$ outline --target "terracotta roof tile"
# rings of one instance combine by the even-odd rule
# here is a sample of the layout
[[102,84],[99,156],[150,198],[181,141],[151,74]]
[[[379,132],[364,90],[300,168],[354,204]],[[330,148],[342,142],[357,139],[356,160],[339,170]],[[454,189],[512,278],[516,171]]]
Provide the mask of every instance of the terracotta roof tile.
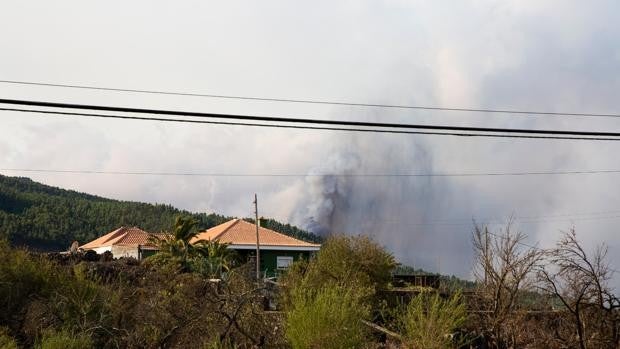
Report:
[[155,247],[149,240],[151,236],[160,236],[164,234],[152,234],[135,227],[121,227],[103,236],[81,246],[82,249],[91,249],[100,247],[115,246],[136,246],[140,245],[144,247]]
[[[200,240],[215,240],[224,243],[228,243],[232,245],[249,245],[256,244],[256,228],[254,224],[245,221],[241,219],[234,219],[207,230],[198,234],[191,242],[194,243]],[[316,249],[320,247],[320,244],[309,243],[274,231],[260,226],[259,231],[259,241],[261,246],[290,247]]]

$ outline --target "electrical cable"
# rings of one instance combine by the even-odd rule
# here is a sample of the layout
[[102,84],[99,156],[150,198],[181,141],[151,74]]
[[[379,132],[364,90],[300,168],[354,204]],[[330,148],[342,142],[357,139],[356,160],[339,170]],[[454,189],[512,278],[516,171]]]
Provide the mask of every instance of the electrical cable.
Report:
[[[550,171],[528,172],[490,172],[468,173],[400,173],[396,174],[384,173],[310,173],[306,174],[296,173],[228,173],[206,172],[167,172],[145,171],[114,171],[92,170],[52,169],[5,168],[0,168],[0,171],[27,172],[54,173],[83,174],[126,175],[143,175],[166,176],[185,176],[208,177],[371,177],[406,177],[471,177],[494,176],[517,176],[540,175],[574,175],[597,174],[619,174],[620,170],[593,170],[571,171]],[[536,218],[534,217],[520,217],[523,218]]]
[[[189,119],[175,119],[156,117],[137,117],[133,116],[86,113],[62,112],[47,110],[8,108],[0,108],[0,110],[9,111],[78,116],[155,121],[215,124],[268,127],[308,129],[347,131],[389,133],[444,135],[467,137],[535,138],[550,139],[595,140],[616,141],[620,140],[620,133],[616,132],[521,129],[494,128],[439,125],[427,125],[348,121],[316,119],[303,119],[291,118],[209,113],[136,108],[117,107],[20,100],[0,99],[0,103],[5,104],[67,109],[92,110],[113,112],[182,116],[186,117],[271,122],[271,124],[243,122],[224,122]],[[321,125],[349,126],[341,127],[307,126],[307,124]],[[274,124],[274,122],[283,122],[288,124]],[[409,131],[413,129],[426,131]],[[430,132],[425,130],[437,131]]]
[[361,103],[338,101],[303,99],[273,98],[259,97],[196,93],[134,89],[119,88],[64,84],[37,82],[31,82],[11,80],[0,80],[0,83],[37,86],[55,87],[92,90],[136,93],[179,96],[200,97],[257,101],[328,105],[343,106],[365,107],[421,110],[438,111],[461,112],[493,113],[500,114],[530,115],[549,116],[569,116],[588,117],[619,118],[620,114],[608,113],[559,112],[554,112],[501,109],[469,108],[453,107],[441,107],[406,105],[386,104],[376,103]]

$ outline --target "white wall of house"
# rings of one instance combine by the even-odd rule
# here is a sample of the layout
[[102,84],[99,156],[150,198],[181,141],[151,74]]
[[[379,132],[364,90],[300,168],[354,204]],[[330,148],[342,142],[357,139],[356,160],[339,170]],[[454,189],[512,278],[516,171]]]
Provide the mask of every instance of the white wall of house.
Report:
[[112,246],[112,250],[111,251],[113,255],[114,258],[128,257],[132,257],[137,259],[139,258],[138,253],[138,247],[136,246]]
[[107,251],[111,251],[111,246],[106,246],[102,247],[99,247],[91,249],[96,252],[98,254],[102,254]]

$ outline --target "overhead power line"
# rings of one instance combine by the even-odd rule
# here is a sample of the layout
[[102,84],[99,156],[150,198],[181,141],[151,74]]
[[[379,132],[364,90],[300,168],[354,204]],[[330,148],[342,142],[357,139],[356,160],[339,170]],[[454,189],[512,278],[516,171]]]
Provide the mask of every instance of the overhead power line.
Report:
[[63,116],[81,116],[114,119],[164,122],[183,123],[208,124],[259,127],[295,129],[320,130],[355,132],[376,133],[407,134],[470,137],[511,138],[530,139],[569,140],[619,141],[620,139],[609,137],[581,137],[559,136],[519,135],[493,134],[485,133],[439,132],[398,130],[384,129],[354,128],[325,127],[294,125],[270,124],[212,121],[203,120],[142,117],[90,113],[70,112],[64,112],[47,110],[8,108],[0,108],[0,111],[8,111],[34,113],[41,114]]
[[[500,224],[505,224],[510,221],[522,223],[525,222],[533,222],[546,221],[551,218],[552,219],[561,221],[570,220],[573,218],[584,219],[595,219],[599,218],[604,219],[615,218],[620,217],[620,210],[604,210],[606,211],[601,211],[574,213],[567,213],[548,215],[519,216],[511,215],[507,215],[508,219],[489,218],[475,218],[475,216],[467,218],[437,218],[425,219],[423,223],[406,223],[412,225],[441,225],[445,224],[450,225],[470,225],[474,224],[485,225],[491,224],[495,225]],[[382,222],[390,223],[391,222],[400,222],[402,219],[393,218],[391,219],[378,219]]]
[[[616,141],[620,140],[620,133],[616,132],[554,130],[475,127],[439,125],[388,123],[300,118],[223,114],[155,109],[135,108],[36,101],[7,99],[0,99],[1,104],[76,110],[89,110],[122,113],[164,115],[197,118],[195,119],[182,119],[155,117],[143,117],[76,112],[63,112],[48,110],[9,108],[0,108],[0,110],[63,115],[140,120],[145,121],[155,121],[217,124],[250,126],[290,128],[366,132],[442,135],[473,137],[496,137],[589,140],[605,140]],[[207,120],[202,119],[234,120],[236,122]],[[307,126],[309,125],[326,125],[324,126]]]
[[11,168],[0,168],[0,171],[52,173],[81,174],[125,175],[146,175],[161,176],[216,177],[372,177],[445,177],[474,177],[497,176],[522,176],[539,175],[543,176],[550,175],[575,175],[598,174],[619,174],[620,170],[593,170],[571,171],[551,171],[517,172],[485,172],[469,173],[465,172],[443,173],[339,173],[309,173],[305,174],[297,173],[236,173],[214,172],[169,172],[147,171],[115,171],[93,170],[53,169]]
[[227,99],[256,101],[327,105],[400,109],[437,111],[491,113],[502,114],[529,115],[550,116],[571,116],[586,117],[619,118],[620,114],[612,113],[559,112],[552,112],[528,110],[500,109],[472,108],[446,107],[441,107],[414,105],[371,103],[360,103],[352,102],[308,99],[271,98],[263,97],[210,94],[183,92],[120,88],[104,87],[84,85],[33,82],[10,80],[0,80],[0,83],[23,85],[54,87],[103,91],[124,92],[150,94],[179,96],[202,97],[220,99]]
[[[321,130],[356,132],[381,133],[404,134],[438,135],[449,136],[472,137],[496,137],[503,138],[507,137],[518,138],[559,139],[580,139],[572,137],[527,136],[493,135],[467,133],[430,132],[424,131],[386,130],[376,129],[345,128],[329,127],[320,127],[293,125],[248,123],[202,120],[180,119],[128,116],[73,112],[63,112],[47,110],[26,109],[12,108],[0,108],[0,111],[8,111],[34,113],[50,115],[71,116],[81,116],[102,118],[145,121],[167,122],[180,123],[207,124],[241,126],[279,128],[296,129]],[[585,140],[604,140],[615,141],[615,138],[602,138],[582,138]]]
[[[620,215],[607,215],[609,216],[586,217],[573,217],[545,219],[521,219],[516,216],[514,222],[520,224],[528,224],[545,223],[562,222],[585,221],[594,221],[603,220],[620,219]],[[470,221],[470,223],[458,222],[451,223],[449,222],[440,222],[418,223],[407,223],[407,225],[416,226],[466,226],[474,224]],[[504,221],[492,220],[488,221],[480,220],[480,225],[484,226],[491,225],[504,225],[507,223]]]

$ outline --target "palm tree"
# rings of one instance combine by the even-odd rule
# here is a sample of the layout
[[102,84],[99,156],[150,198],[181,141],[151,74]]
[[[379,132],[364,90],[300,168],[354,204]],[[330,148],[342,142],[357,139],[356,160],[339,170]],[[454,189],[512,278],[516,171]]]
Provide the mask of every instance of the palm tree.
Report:
[[195,248],[198,254],[204,259],[202,265],[202,272],[208,276],[214,278],[220,278],[224,272],[228,272],[234,264],[237,258],[237,253],[233,250],[228,248],[229,244],[225,243],[221,243],[215,240],[201,240],[195,243]]
[[190,241],[197,235],[197,231],[193,228],[197,225],[197,221],[190,217],[177,217],[172,232],[159,237],[153,236],[151,240],[159,249],[159,252],[152,257],[156,263],[165,264],[172,264],[178,266],[183,273],[191,270],[191,261],[196,255],[196,249]]

